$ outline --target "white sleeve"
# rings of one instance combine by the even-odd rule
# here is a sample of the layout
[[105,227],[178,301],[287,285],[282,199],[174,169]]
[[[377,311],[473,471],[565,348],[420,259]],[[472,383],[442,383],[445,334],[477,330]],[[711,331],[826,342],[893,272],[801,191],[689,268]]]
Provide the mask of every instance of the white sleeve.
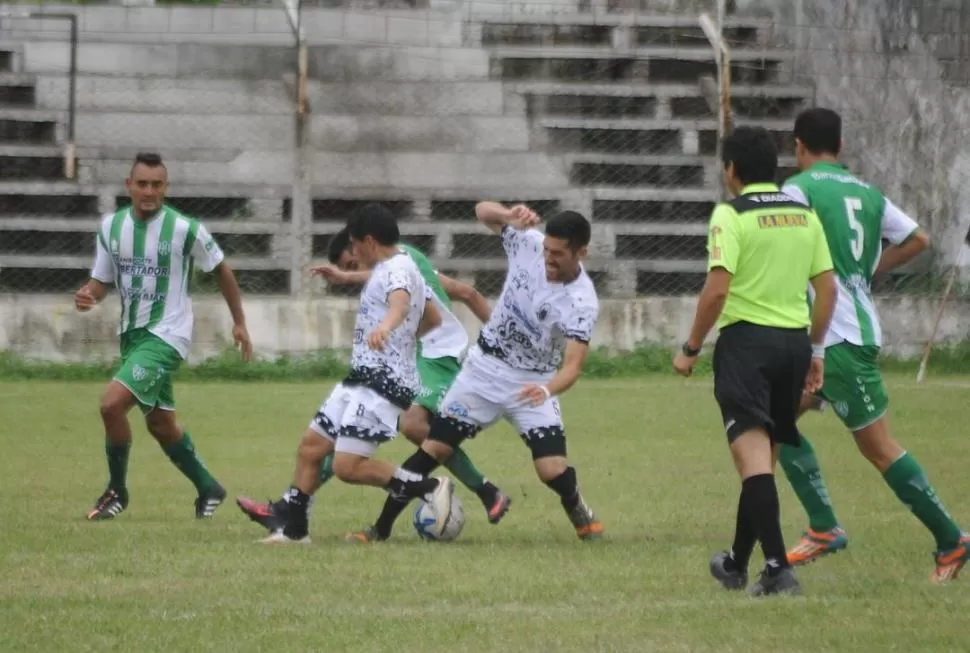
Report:
[[96,237],[96,251],[94,264],[90,274],[91,278],[103,283],[113,283],[116,277],[116,270],[114,262],[108,250],[104,241],[103,228],[100,228]]
[[[386,301],[390,294],[398,290],[405,290],[409,295],[413,296],[417,287],[417,279],[421,279],[419,273],[416,273],[417,267],[409,257],[399,256],[388,262],[385,268],[385,275],[383,287],[383,294]],[[413,272],[410,268],[414,268]]]
[[577,340],[587,345],[591,341],[593,332],[598,316],[598,303],[594,300],[582,297],[574,299],[562,327],[566,339]]
[[202,223],[197,223],[196,236],[192,248],[191,255],[202,271],[208,273],[215,269],[224,259],[224,254],[218,244]]
[[806,206],[810,206],[807,198],[801,188],[793,184],[787,184],[781,188],[782,192],[798,202]]
[[885,205],[883,213],[882,226],[882,237],[887,240],[893,245],[897,245],[903,242],[919,228],[918,223],[906,214],[889,200],[885,198]]
[[503,246],[509,259],[529,258],[542,254],[544,234],[536,229],[529,229],[521,230],[507,225],[502,228],[501,237]]

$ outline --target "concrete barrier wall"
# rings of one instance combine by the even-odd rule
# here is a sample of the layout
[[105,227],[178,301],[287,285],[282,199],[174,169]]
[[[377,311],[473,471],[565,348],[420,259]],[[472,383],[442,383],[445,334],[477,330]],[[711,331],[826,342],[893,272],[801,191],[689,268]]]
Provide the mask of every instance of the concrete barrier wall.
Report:
[[[25,296],[0,296],[0,350],[11,350],[31,358],[59,361],[89,361],[114,358],[117,354],[116,328],[119,311],[116,297],[112,295],[93,312],[82,315],[74,312],[71,296]],[[269,358],[351,346],[357,299],[322,298],[305,301],[282,298],[247,297],[244,302],[249,329],[259,356]],[[642,342],[661,343],[674,349],[681,343],[691,325],[695,308],[695,297],[685,298],[648,298],[633,300],[604,300],[592,346],[624,351]],[[933,299],[901,298],[882,298],[877,303],[882,317],[888,352],[903,356],[918,356],[930,332],[936,304]],[[196,333],[191,355],[194,362],[217,353],[230,343],[231,318],[221,298],[205,296],[195,299]],[[970,301],[951,302],[941,326],[939,339],[948,343],[970,339]],[[476,337],[480,324],[462,305],[456,309],[471,337]]]

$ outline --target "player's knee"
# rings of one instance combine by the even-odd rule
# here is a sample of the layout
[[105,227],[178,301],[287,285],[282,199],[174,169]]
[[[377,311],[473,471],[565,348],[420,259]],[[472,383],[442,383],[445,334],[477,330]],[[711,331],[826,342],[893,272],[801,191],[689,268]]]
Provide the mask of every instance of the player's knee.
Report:
[[404,413],[400,418],[399,427],[400,432],[412,443],[419,446],[424,442],[428,435],[430,428],[427,412],[423,408],[416,410],[412,408]]
[[543,483],[548,484],[555,479],[566,473],[569,468],[567,460],[565,456],[548,456],[534,460],[534,466],[538,477]]
[[439,464],[443,464],[454,454],[454,447],[445,442],[428,438],[421,445],[421,449],[436,460]]
[[181,439],[182,435],[182,431],[175,418],[175,414],[170,411],[165,411],[157,408],[149,412],[145,417],[146,426],[149,432],[158,442],[164,446],[172,444]]
[[315,464],[319,464],[333,449],[333,444],[326,438],[312,430],[308,430],[303,436],[298,447],[298,459]]
[[367,459],[362,457],[341,452],[335,454],[333,461],[333,471],[335,476],[344,483],[355,483],[361,475],[361,466]]
[[112,419],[123,418],[127,413],[131,404],[129,398],[118,392],[114,392],[109,388],[102,397],[100,401],[100,413],[103,419]]

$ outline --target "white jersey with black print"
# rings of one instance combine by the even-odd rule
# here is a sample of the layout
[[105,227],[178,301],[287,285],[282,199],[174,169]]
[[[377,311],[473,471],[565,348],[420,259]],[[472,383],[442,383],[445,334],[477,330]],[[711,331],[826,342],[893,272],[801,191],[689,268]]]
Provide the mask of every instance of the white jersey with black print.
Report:
[[577,278],[567,283],[552,282],[547,279],[543,251],[544,233],[534,229],[520,230],[507,226],[502,229],[502,242],[508,257],[509,267],[502,291],[488,321],[481,331],[477,345],[485,354],[498,359],[515,370],[547,377],[555,373],[561,365],[567,338],[589,343],[598,315],[598,298],[592,281],[583,268]]
[[[377,264],[362,291],[355,326],[351,370],[343,385],[350,387],[363,386],[371,389],[401,409],[409,408],[420,385],[416,365],[417,331],[427,301],[432,296],[413,260],[403,252],[397,252],[391,257]],[[372,349],[367,342],[368,335],[381,323],[389,309],[389,298],[392,293],[404,289],[410,296],[408,314],[402,323],[390,333],[382,350]]]

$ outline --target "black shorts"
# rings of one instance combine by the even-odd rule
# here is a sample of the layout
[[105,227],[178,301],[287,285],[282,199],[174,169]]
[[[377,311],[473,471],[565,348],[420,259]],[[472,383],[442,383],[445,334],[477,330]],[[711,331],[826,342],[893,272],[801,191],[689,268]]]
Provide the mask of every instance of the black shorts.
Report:
[[719,405],[729,442],[752,428],[764,427],[773,442],[798,446],[799,439],[796,423],[798,409],[811,360],[811,341],[806,329],[781,329],[740,322],[722,329],[715,345],[713,360],[715,398]]

